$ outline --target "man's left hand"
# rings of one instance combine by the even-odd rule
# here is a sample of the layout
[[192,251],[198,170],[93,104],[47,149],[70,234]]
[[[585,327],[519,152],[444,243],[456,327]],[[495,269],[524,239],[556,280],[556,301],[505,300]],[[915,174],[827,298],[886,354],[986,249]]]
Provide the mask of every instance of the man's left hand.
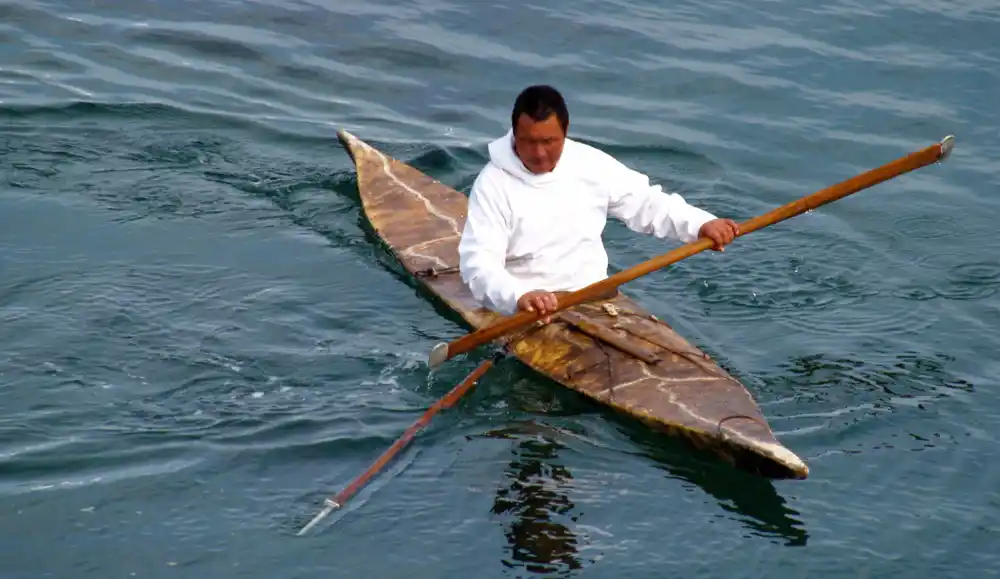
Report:
[[714,219],[703,224],[699,231],[699,237],[709,237],[715,244],[712,249],[716,251],[724,251],[724,246],[730,243],[739,233],[739,228],[734,220],[721,218]]

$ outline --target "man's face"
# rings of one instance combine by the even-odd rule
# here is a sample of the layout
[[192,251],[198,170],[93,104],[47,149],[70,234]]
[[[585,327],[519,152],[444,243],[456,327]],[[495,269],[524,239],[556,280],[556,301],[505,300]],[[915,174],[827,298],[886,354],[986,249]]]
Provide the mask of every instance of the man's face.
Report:
[[515,151],[527,169],[533,173],[538,174],[546,173],[553,170],[561,157],[566,137],[556,115],[552,114],[545,120],[536,122],[526,115],[522,113],[514,130],[514,139]]

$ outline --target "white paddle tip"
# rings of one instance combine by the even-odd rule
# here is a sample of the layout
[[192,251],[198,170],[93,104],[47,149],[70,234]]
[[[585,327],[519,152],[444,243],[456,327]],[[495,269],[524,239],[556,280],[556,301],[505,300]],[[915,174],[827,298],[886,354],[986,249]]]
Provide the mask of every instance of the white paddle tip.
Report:
[[434,369],[447,360],[448,352],[449,348],[446,342],[439,343],[432,349],[428,359],[428,364],[431,369]]
[[305,534],[323,519],[331,513],[335,508],[339,508],[338,504],[328,499],[325,503],[325,507],[305,526],[297,533],[297,536],[301,536]]
[[948,135],[940,142],[941,148],[941,153],[939,161],[945,161],[951,154],[954,147],[955,139],[954,135]]

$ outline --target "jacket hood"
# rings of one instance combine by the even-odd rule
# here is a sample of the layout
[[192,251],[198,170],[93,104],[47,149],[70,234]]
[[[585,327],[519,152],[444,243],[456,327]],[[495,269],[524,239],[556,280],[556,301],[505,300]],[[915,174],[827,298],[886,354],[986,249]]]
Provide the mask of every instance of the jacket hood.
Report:
[[561,175],[567,171],[566,167],[570,164],[573,150],[576,144],[567,138],[562,155],[553,171],[543,174],[534,174],[527,169],[514,151],[513,130],[509,130],[505,135],[491,142],[488,147],[490,161],[507,173],[528,185],[535,186],[541,186],[559,179]]

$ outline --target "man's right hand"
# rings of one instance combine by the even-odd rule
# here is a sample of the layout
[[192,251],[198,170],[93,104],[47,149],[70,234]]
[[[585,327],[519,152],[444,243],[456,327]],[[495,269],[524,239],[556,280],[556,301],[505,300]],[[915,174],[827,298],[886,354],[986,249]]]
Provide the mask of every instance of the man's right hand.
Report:
[[533,290],[522,295],[517,301],[517,305],[520,310],[532,312],[537,312],[543,316],[542,322],[547,324],[551,321],[551,317],[546,315],[556,310],[558,303],[555,293],[541,290]]

